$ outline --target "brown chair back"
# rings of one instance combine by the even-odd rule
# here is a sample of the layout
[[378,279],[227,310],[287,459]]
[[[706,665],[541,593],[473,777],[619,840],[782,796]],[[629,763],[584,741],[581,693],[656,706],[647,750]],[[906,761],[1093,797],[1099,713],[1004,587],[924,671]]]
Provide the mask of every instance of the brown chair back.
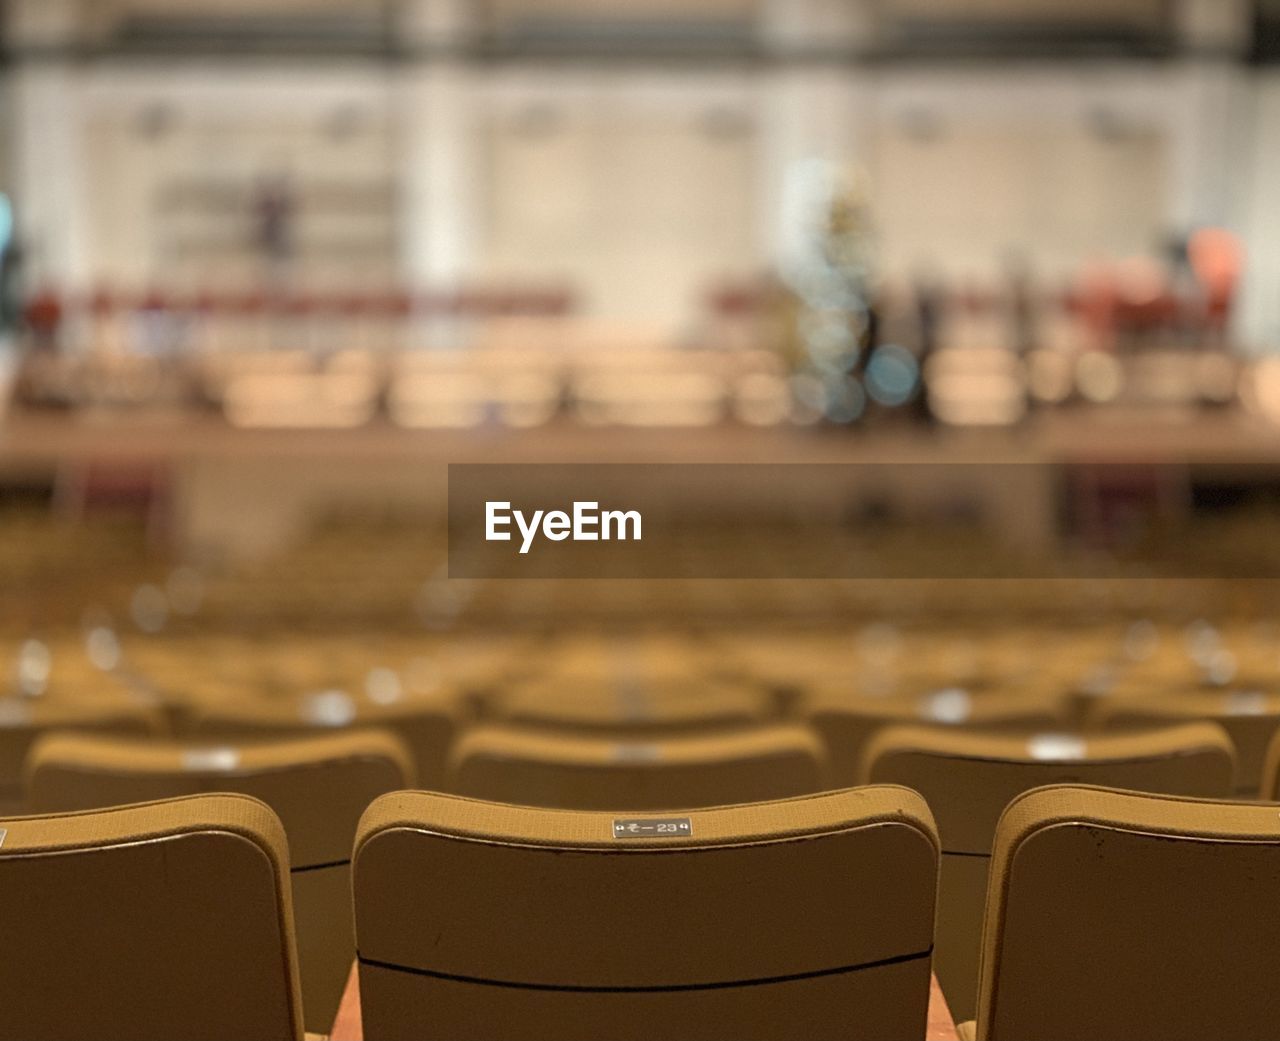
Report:
[[377,795],[413,786],[412,762],[403,742],[388,732],[366,731],[239,746],[154,743],[80,735],[51,735],[34,747],[27,769],[28,798],[33,809],[46,814],[214,792],[236,792],[256,797],[273,809],[284,824],[290,851],[290,872],[307,1029],[326,1033],[332,1024],[354,956],[354,938],[350,907],[350,853],[360,815]]
[[295,957],[286,838],[277,817],[262,802],[241,796],[212,794],[100,811],[0,820],[0,912],[8,954],[0,964],[0,1037],[36,1041],[43,1039],[228,1039],[293,1041],[302,1037],[303,1024]]
[[1280,994],[1275,985],[1275,967],[1280,954],[1280,813],[1275,805],[1191,799],[1077,786],[1054,786],[1020,795],[1003,813],[996,833],[983,946],[976,1035],[989,1041],[1045,1041],[1116,1038],[1132,1041],[1273,1041],[1280,1038]]
[[925,1034],[938,843],[927,807],[918,794],[881,786],[766,803],[650,815],[542,810],[425,793],[399,793],[378,799],[362,820],[353,866],[364,1032],[379,1039],[558,1039],[616,1038],[767,1039],[803,1037],[916,1041]]
[[991,853],[997,822],[1006,805],[1024,791],[1050,784],[1075,783],[1201,797],[1231,796],[1234,753],[1227,735],[1213,724],[1201,723],[1164,728],[1144,734],[1083,736],[1067,734],[1012,735],[966,733],[940,728],[892,727],[881,731],[868,745],[864,782],[900,784],[922,793],[936,818],[942,843],[935,969],[953,1014],[962,1022],[975,1016],[982,925]]

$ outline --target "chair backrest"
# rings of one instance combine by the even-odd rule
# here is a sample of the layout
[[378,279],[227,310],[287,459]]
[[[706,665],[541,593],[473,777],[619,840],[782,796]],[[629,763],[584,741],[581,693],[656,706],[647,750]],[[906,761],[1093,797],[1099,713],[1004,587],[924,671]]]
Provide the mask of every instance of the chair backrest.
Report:
[[991,852],[997,822],[1006,805],[1022,792],[1049,784],[1080,783],[1189,796],[1226,797],[1232,793],[1233,749],[1225,732],[1211,723],[1194,723],[1131,735],[1097,735],[1047,734],[1024,736],[967,733],[937,728],[889,727],[877,734],[867,746],[863,783],[900,784],[923,794],[936,818],[942,845],[935,959],[935,970],[953,1013],[961,1022],[975,1016],[982,925]]
[[1268,746],[1264,759],[1259,798],[1265,801],[1280,801],[1280,727],[1274,734]]
[[327,1033],[336,1013],[354,955],[354,941],[350,910],[350,853],[360,815],[376,796],[414,785],[412,762],[404,743],[388,732],[359,731],[240,746],[220,746],[145,742],[80,735],[51,735],[35,744],[27,768],[27,797],[34,812],[63,812],[210,792],[237,792],[258,798],[279,815],[288,836],[292,887],[307,1029]]
[[1061,724],[1061,706],[1040,696],[996,694],[974,695],[963,689],[939,689],[923,695],[874,698],[852,698],[830,697],[815,698],[808,712],[809,722],[821,736],[829,756],[832,783],[838,786],[858,784],[866,743],[883,727],[895,724],[920,723],[943,727],[1030,732],[1051,730]]
[[399,793],[378,799],[362,820],[352,865],[365,1035],[380,1038],[630,1039],[669,1036],[709,1039],[791,1037],[917,1039],[925,1033],[938,842],[926,804],[906,789],[879,787],[655,817],[533,809],[425,793]]
[[0,820],[0,912],[8,955],[0,961],[0,1037],[30,1039],[102,1038],[107,1039],[301,1039],[303,1026],[294,950],[286,839],[278,819],[264,804],[241,795],[199,796],[92,812]]
[[1235,789],[1237,795],[1246,798],[1254,797],[1260,788],[1267,747],[1280,724],[1280,694],[1271,694],[1256,690],[1233,690],[1223,692],[1185,691],[1156,696],[1118,700],[1100,706],[1097,711],[1099,722],[1108,729],[1123,730],[1195,720],[1206,720],[1216,723],[1228,733],[1236,750],[1237,762]]
[[494,708],[497,719],[511,725],[602,736],[635,735],[669,735],[722,731],[735,726],[745,727],[767,722],[774,710],[773,701],[764,693],[746,687],[709,681],[655,680],[633,684],[568,679],[543,681],[519,687],[497,701]]
[[143,737],[163,733],[164,717],[156,710],[141,706],[121,705],[118,701],[48,697],[34,699],[0,698],[0,813],[14,815],[26,812],[22,789],[23,767],[32,744],[42,735],[54,731],[83,731]]
[[1280,946],[1280,816],[1275,805],[1190,799],[1076,786],[1055,786],[1020,795],[1005,811],[997,828],[984,936],[976,1036],[994,1041],[1099,1038],[1170,1041],[1212,1038],[1261,1041],[1280,1038],[1280,992],[1274,984]]
[[819,740],[803,726],[776,726],[733,731],[717,736],[689,736],[647,741],[620,741],[487,726],[475,728],[458,740],[451,758],[447,790],[467,797],[551,808],[587,810],[704,807],[784,798],[823,790],[827,776],[824,751]]
[[287,736],[314,736],[320,733],[361,728],[376,728],[391,731],[401,738],[412,754],[418,784],[427,788],[437,788],[443,780],[446,758],[459,724],[462,709],[458,699],[448,695],[410,696],[388,703],[374,703],[336,690],[310,694],[294,699],[261,699],[202,706],[190,725],[194,736],[201,739],[248,740],[272,740]]

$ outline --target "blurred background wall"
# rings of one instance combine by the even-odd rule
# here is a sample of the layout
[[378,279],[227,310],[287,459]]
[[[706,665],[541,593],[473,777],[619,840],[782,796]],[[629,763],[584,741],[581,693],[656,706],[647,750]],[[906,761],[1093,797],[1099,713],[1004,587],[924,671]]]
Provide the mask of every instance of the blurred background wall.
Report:
[[245,285],[262,275],[258,231],[274,190],[294,205],[288,278],[317,292],[394,284],[439,288],[488,282],[569,285],[585,315],[666,341],[690,334],[708,291],[783,267],[803,246],[803,161],[821,159],[854,165],[866,175],[882,276],[995,284],[1016,261],[1046,279],[1066,279],[1095,259],[1156,255],[1201,224],[1234,229],[1251,258],[1235,321],[1241,343],[1257,349],[1280,341],[1280,78],[1275,63],[1276,4],[1265,0],[714,0],[636,5],[590,0],[398,0],[94,0],[12,0],[6,3],[0,156],[28,250],[24,278],[68,293]]
[[[388,665],[370,639],[400,629],[447,644],[457,629],[720,620],[827,622],[940,614],[985,625],[999,614],[1123,619],[1108,647],[1157,620],[1185,627],[1199,648],[1204,619],[1238,609],[1271,625],[1264,642],[1275,665],[1274,591],[1235,580],[1280,574],[1280,0],[41,0],[0,0],[0,641],[31,639],[36,667],[55,636],[119,671],[144,653],[111,641],[236,633],[235,649],[180,641],[167,652],[184,682],[215,658],[262,660],[307,629],[295,661],[319,690]],[[672,552],[690,582],[523,582],[450,579],[444,525],[450,463],[849,463],[848,487],[794,465],[785,480],[745,472],[719,486],[692,468],[671,495],[718,509],[706,549]],[[737,530],[748,513],[793,549],[836,546],[921,575],[936,558],[984,567],[1014,549],[1048,561],[1132,557],[1186,583],[1019,582],[899,581],[695,583],[724,556],[751,563]],[[347,629],[343,663],[329,665],[328,629]],[[859,463],[893,472],[859,484]]]
[[[100,500],[131,506],[156,542],[182,557],[264,558],[292,547],[328,513],[414,509],[440,520],[449,462],[1035,462],[1063,469],[1062,487],[941,489],[904,475],[898,504],[833,489],[749,488],[760,511],[899,520],[935,492],[947,517],[980,508],[1004,542],[1010,517],[1042,550],[1079,535],[1105,513],[1194,516],[1222,503],[1233,480],[1253,512],[1272,517],[1280,419],[1280,0],[488,0],[6,0],[0,28],[0,492],[59,517],[88,518]],[[1147,467],[1116,490],[1077,469],[1138,460]]]

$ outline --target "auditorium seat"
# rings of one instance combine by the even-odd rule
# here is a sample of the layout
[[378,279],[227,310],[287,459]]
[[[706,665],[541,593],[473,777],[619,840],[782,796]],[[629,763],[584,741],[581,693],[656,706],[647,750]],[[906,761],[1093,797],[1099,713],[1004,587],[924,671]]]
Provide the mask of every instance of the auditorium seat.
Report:
[[1274,982],[1280,952],[1280,818],[1274,805],[1179,798],[1078,786],[1054,786],[1022,794],[1005,810],[997,828],[986,914],[976,1036],[984,1041],[1043,1041],[1115,1038],[1127,1041],[1263,1041],[1280,1038],[1280,992]]
[[55,731],[88,731],[115,735],[154,736],[163,732],[164,720],[160,712],[147,707],[124,705],[114,700],[42,698],[7,698],[0,701],[0,814],[11,815],[25,813],[22,779],[23,766],[32,745],[43,734]]
[[1280,694],[1270,694],[1254,690],[1234,690],[1225,692],[1178,691],[1156,696],[1118,700],[1099,706],[1097,717],[1101,725],[1110,730],[1132,729],[1192,720],[1208,720],[1220,725],[1229,735],[1236,749],[1237,763],[1234,792],[1241,798],[1255,798],[1261,784],[1264,760],[1269,742],[1280,725]]
[[826,787],[826,760],[821,743],[808,729],[797,726],[775,726],[732,731],[724,734],[627,741],[487,726],[474,729],[459,739],[450,758],[449,791],[476,798],[550,808],[591,810],[710,806],[784,798],[819,791]]
[[999,816],[1008,802],[1024,791],[1049,784],[1080,783],[1189,796],[1226,797],[1232,793],[1233,751],[1226,733],[1211,723],[1191,723],[1138,734],[1102,736],[978,734],[913,726],[885,728],[867,744],[864,783],[903,785],[923,794],[936,818],[942,845],[935,969],[953,1013],[962,1021],[974,1017],[983,913],[992,845]]
[[1034,732],[1052,730],[1061,725],[1061,706],[1046,697],[1017,694],[996,694],[974,695],[958,688],[938,690],[921,696],[864,697],[858,698],[827,696],[814,699],[808,710],[808,720],[823,740],[829,756],[832,783],[836,786],[859,784],[865,745],[879,730],[888,725],[918,723],[947,727]]
[[7,953],[0,965],[0,1037],[33,1041],[78,1038],[171,1041],[183,1039],[271,1041],[302,1038],[303,1024],[295,957],[285,835],[278,819],[265,804],[240,795],[208,795],[98,811],[0,820],[0,911]]
[[750,1041],[780,1038],[919,1040],[924,1034],[928,1001],[938,843],[929,809],[917,794],[897,787],[878,787],[670,815],[664,832],[637,832],[641,825],[617,814],[540,810],[421,792],[384,795],[363,816],[352,861],[364,1033],[368,1038],[467,1041],[672,1037]]
[[1265,754],[1259,798],[1265,801],[1280,802],[1280,728],[1273,735]]
[[387,732],[361,731],[242,746],[218,746],[168,743],[156,744],[92,736],[54,735],[42,739],[32,750],[26,773],[28,797],[33,813],[63,812],[212,792],[239,792],[262,800],[280,817],[288,837],[293,899],[307,1028],[314,1032],[326,1032],[333,1021],[354,954],[350,907],[350,852],[360,814],[376,796],[413,785],[412,762],[403,742]]
[[202,739],[249,740],[273,740],[288,736],[313,736],[326,731],[369,727],[391,731],[400,737],[412,754],[418,784],[425,788],[437,788],[443,780],[445,760],[463,712],[461,700],[450,695],[411,695],[384,704],[355,698],[341,690],[317,692],[298,698],[280,698],[211,703],[200,706],[191,723],[192,736]]
[[496,702],[493,713],[501,721],[523,727],[601,735],[671,735],[724,730],[731,727],[748,727],[768,720],[774,713],[774,701],[767,694],[747,687],[707,681],[664,679],[630,683],[553,678],[518,688]]

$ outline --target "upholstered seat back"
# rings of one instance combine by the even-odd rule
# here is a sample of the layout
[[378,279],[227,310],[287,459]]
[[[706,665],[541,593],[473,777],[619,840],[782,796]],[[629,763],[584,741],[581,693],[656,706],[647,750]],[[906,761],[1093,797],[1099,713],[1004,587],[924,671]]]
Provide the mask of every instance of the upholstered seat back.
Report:
[[867,743],[885,726],[911,724],[984,730],[1003,729],[1025,732],[1051,730],[1061,724],[1061,706],[1042,697],[996,694],[975,695],[960,689],[934,691],[920,696],[897,696],[881,698],[815,698],[808,709],[809,721],[823,741],[828,753],[833,783],[837,785],[858,785]]
[[1206,1038],[1261,1041],[1280,1038],[1280,994],[1274,982],[1280,952],[1280,813],[1275,805],[1189,799],[1075,786],[1055,786],[1020,795],[1006,810],[997,829],[984,935],[977,1036],[997,1041],[1046,1041],[1087,1038],[1122,1038],[1133,1041],[1202,1041]]
[[342,691],[322,691],[297,698],[223,703],[203,707],[192,722],[193,736],[200,739],[249,740],[273,740],[288,736],[313,736],[327,732],[367,728],[388,730],[398,735],[411,752],[419,785],[435,788],[441,784],[447,752],[458,728],[461,700],[452,696],[413,696],[383,705],[354,697]]
[[24,763],[32,745],[43,734],[58,731],[93,732],[120,735],[145,736],[161,734],[164,724],[161,713],[148,707],[123,705],[116,701],[77,700],[48,698],[32,699],[0,698],[0,814],[13,815],[27,812],[22,790],[22,774]]
[[602,736],[665,736],[720,732],[733,727],[745,727],[767,722],[774,710],[773,701],[762,692],[741,686],[708,681],[652,680],[643,683],[597,682],[571,679],[539,682],[522,686],[497,702],[494,712],[500,721],[521,727]]
[[6,956],[0,962],[0,1037],[19,1039],[192,1039],[261,1041],[302,1037],[302,1015],[295,961],[286,840],[281,824],[266,805],[244,796],[214,794],[93,812],[0,820],[0,918],[4,923]]
[[549,811],[422,793],[400,793],[377,800],[361,823],[353,869],[365,1036],[384,1038],[775,1038],[792,1037],[918,1039],[923,1033],[928,996],[938,844],[927,808],[914,792],[887,787],[845,791],[768,803],[654,815]]
[[704,807],[774,799],[816,792],[826,786],[825,756],[820,742],[803,727],[775,726],[711,736],[625,741],[586,737],[555,736],[542,732],[493,727],[477,728],[460,739],[451,758],[449,791],[486,800],[555,808],[593,810],[668,807]]
[[867,746],[865,782],[901,784],[922,793],[936,817],[942,844],[935,969],[953,1012],[961,1021],[974,1018],[982,922],[991,849],[997,822],[1007,803],[1026,790],[1055,783],[1082,783],[1191,796],[1226,797],[1231,793],[1234,752],[1225,732],[1210,723],[1176,726],[1139,734],[1083,737],[1069,734],[977,734],[937,728],[893,727],[881,731]]
[[413,785],[412,763],[403,742],[387,732],[363,731],[240,746],[197,744],[154,743],[76,735],[51,735],[35,745],[27,769],[29,803],[40,812],[59,812],[209,792],[238,792],[259,798],[279,815],[287,834],[307,1029],[325,1033],[332,1024],[355,951],[350,908],[350,853],[360,815],[376,796]]
[[1267,747],[1272,737],[1280,727],[1280,695],[1254,690],[1179,692],[1163,695],[1119,700],[1100,709],[1097,715],[1104,727],[1115,730],[1128,730],[1198,720],[1216,723],[1228,733],[1236,750],[1237,763],[1235,790],[1240,797],[1254,797],[1259,790]]

